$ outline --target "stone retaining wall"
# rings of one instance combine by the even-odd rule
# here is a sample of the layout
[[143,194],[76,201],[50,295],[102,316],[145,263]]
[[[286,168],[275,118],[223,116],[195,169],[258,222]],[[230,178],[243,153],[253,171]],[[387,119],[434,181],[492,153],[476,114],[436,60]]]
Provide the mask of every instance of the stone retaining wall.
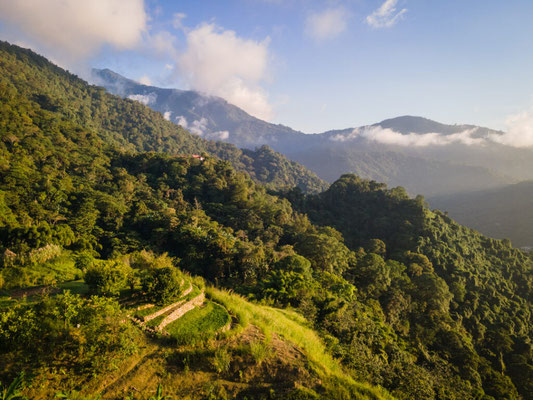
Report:
[[192,299],[175,310],[170,314],[166,317],[163,320],[157,328],[160,332],[164,327],[178,319],[186,313],[191,310],[198,306],[200,306],[204,303],[205,299],[205,293],[203,292],[196,297]]
[[[173,309],[180,306],[184,303],[184,299],[180,301],[176,302],[169,305],[154,313],[144,317],[144,322],[147,322],[159,316],[164,314]],[[181,296],[181,297],[185,297],[186,296],[191,292],[193,288],[191,283],[188,289],[185,290]]]

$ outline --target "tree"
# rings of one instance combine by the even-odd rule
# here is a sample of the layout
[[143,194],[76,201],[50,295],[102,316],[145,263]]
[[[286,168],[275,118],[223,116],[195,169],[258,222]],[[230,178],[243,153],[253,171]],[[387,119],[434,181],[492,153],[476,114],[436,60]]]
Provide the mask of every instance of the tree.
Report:
[[161,268],[153,268],[143,271],[141,278],[141,284],[144,292],[148,298],[157,303],[162,304],[166,303],[171,300],[178,297],[181,292],[181,283],[184,279],[175,267],[163,267]]
[[127,283],[128,276],[132,273],[131,269],[126,266],[122,263],[117,261],[105,261],[101,260],[87,268],[84,279],[92,293],[113,296],[118,295],[121,289],[125,287]]

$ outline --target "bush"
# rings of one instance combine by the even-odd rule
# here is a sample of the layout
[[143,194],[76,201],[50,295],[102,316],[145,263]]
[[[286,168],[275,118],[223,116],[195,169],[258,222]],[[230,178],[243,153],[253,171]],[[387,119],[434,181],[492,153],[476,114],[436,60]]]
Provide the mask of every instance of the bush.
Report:
[[181,292],[181,283],[184,279],[175,267],[164,267],[162,268],[152,268],[143,272],[141,279],[141,284],[144,292],[149,299],[159,304],[165,303],[179,296]]
[[[38,368],[43,365],[52,365],[60,369],[66,368],[72,370],[72,377],[77,373],[100,373],[112,367],[110,360],[117,361],[137,350],[138,331],[126,319],[117,301],[109,298],[94,296],[88,299],[67,292],[53,297],[45,298],[38,303],[27,305],[20,304],[0,312],[0,360],[8,353],[16,356],[10,366],[14,371],[23,368]],[[10,373],[6,363],[6,370],[0,370],[0,378]]]
[[115,261],[99,261],[88,268],[85,275],[85,281],[89,287],[91,292],[96,294],[112,296],[119,294],[120,290],[126,286],[128,277],[132,272],[123,264]]

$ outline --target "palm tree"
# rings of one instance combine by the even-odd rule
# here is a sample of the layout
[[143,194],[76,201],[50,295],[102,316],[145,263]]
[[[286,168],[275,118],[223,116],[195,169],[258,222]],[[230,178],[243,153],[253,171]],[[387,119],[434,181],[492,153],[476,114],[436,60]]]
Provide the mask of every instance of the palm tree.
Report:
[[27,397],[20,394],[20,387],[22,386],[22,382],[24,378],[24,373],[20,373],[7,388],[0,388],[0,400],[28,400]]

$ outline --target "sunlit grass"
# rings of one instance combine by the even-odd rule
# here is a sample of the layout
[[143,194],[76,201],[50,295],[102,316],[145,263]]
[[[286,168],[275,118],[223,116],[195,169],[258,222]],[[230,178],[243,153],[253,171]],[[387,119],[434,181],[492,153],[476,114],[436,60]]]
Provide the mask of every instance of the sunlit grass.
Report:
[[71,281],[62,283],[58,285],[58,288],[64,291],[69,290],[72,294],[87,295],[89,292],[89,286],[82,280],[78,280],[74,281]]
[[206,292],[210,298],[224,305],[229,311],[237,316],[239,323],[245,326],[249,324],[257,325],[266,335],[273,333],[291,342],[304,351],[310,363],[310,367],[324,380],[328,382],[328,389],[339,399],[394,399],[389,393],[382,388],[354,381],[343,369],[339,363],[327,351],[317,333],[307,326],[307,321],[296,313],[271,307],[252,304],[241,296],[213,288],[207,288]]
[[166,331],[181,344],[187,343],[190,344],[198,340],[203,340],[213,336],[216,332],[230,322],[231,318],[225,308],[220,305],[207,300],[203,307],[197,307],[183,315],[182,317],[166,326]]

